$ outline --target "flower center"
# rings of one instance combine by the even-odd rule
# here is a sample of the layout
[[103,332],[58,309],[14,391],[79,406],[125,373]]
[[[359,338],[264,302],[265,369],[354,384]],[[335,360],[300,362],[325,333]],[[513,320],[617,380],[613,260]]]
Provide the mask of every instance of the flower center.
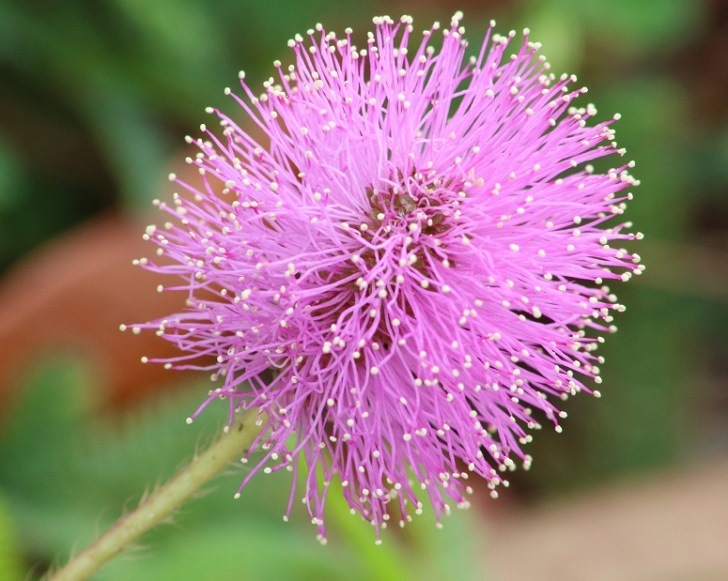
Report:
[[422,174],[415,173],[406,181],[400,173],[396,182],[404,185],[387,184],[385,188],[368,187],[366,193],[371,207],[361,229],[361,235],[366,244],[359,256],[370,270],[383,263],[395,261],[399,268],[412,267],[426,279],[430,274],[435,260],[440,261],[447,260],[446,250],[449,234],[460,215],[460,197],[452,181],[445,183],[436,178],[426,182]]

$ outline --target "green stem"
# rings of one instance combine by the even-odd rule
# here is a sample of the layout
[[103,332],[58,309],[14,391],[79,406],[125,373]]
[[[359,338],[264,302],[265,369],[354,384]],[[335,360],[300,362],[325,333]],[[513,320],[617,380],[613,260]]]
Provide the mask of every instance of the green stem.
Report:
[[50,576],[48,581],[78,581],[86,579],[100,568],[107,562],[121,553],[143,534],[164,521],[180,506],[204,485],[241,457],[260,431],[255,422],[257,409],[243,415],[205,451],[194,458],[190,463],[159,489],[142,501],[134,511],[120,518],[111,528],[75,557],[65,566]]

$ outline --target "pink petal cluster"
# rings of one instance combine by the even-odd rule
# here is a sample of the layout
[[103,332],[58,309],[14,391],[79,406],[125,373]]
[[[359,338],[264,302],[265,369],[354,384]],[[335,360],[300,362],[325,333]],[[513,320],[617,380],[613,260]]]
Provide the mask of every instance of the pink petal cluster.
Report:
[[622,241],[640,237],[619,221],[633,184],[626,162],[600,173],[589,162],[623,152],[613,141],[612,119],[593,123],[594,106],[574,104],[586,89],[572,87],[575,77],[555,77],[527,33],[520,47],[490,29],[476,56],[468,58],[459,13],[440,34],[438,23],[416,40],[411,18],[376,18],[363,49],[353,45],[351,29],[341,38],[318,27],[290,41],[294,64],[281,66],[257,97],[240,77],[246,98],[235,97],[250,127],[254,122],[265,138],[260,141],[219,111],[221,137],[203,127],[197,158],[187,160],[200,170],[202,187],[173,178],[188,193],[158,205],[172,217],[163,228],[149,227],[146,236],[157,244],[161,259],[139,261],[148,269],[182,278],[180,284],[165,289],[187,293],[187,309],[146,325],[181,349],[180,357],[164,361],[168,367],[209,369],[220,383],[197,412],[217,398],[229,401],[231,417],[239,409],[259,408],[262,432],[255,445],[264,453],[241,487],[259,470],[304,470],[303,499],[323,538],[325,497],[338,477],[350,507],[380,530],[390,520],[409,521],[408,504],[420,512],[427,496],[438,518],[449,511],[448,500],[464,506],[470,475],[483,477],[494,492],[516,461],[531,464],[522,447],[544,420],[560,429],[556,401],[585,390],[599,375],[600,358],[594,353],[603,333],[612,330],[612,313],[623,309],[605,284],[642,272],[638,256],[618,247]]

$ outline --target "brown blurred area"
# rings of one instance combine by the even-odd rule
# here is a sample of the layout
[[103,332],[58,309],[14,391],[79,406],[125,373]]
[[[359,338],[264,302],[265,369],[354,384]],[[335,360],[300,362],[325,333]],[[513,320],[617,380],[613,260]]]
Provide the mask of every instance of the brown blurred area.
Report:
[[10,413],[12,406],[12,392],[37,361],[53,353],[78,352],[90,361],[97,372],[95,379],[107,406],[124,407],[147,392],[150,386],[173,385],[180,380],[178,376],[172,377],[160,365],[141,365],[141,355],[165,356],[172,353],[168,344],[153,333],[134,334],[119,332],[120,323],[140,323],[160,317],[178,307],[180,300],[167,294],[156,294],[157,276],[132,265],[132,258],[146,256],[151,246],[142,240],[143,224],[119,213],[108,213],[89,221],[38,250],[6,274],[0,287],[0,397],[5,403],[1,413]]
[[728,460],[696,462],[680,469],[669,469],[619,480],[583,493],[528,507],[516,507],[492,520],[484,546],[493,580],[566,581],[722,581],[728,578],[728,503],[724,500],[728,489]]

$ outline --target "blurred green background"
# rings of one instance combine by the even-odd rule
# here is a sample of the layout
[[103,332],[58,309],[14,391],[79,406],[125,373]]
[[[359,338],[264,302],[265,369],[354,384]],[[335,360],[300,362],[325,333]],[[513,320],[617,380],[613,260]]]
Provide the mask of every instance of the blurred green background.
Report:
[[[130,278],[99,274],[121,256],[126,266],[135,256],[137,240],[154,198],[171,193],[164,176],[181,165],[185,133],[195,133],[208,105],[233,110],[222,92],[244,68],[254,88],[271,74],[273,59],[287,60],[286,40],[320,21],[338,32],[351,25],[362,37],[376,14],[412,14],[419,29],[462,8],[472,47],[493,17],[501,33],[528,26],[557,72],[575,72],[604,117],[621,112],[616,138],[637,163],[634,173],[642,182],[626,215],[647,238],[636,248],[647,267],[646,274],[618,291],[628,310],[616,320],[621,331],[606,342],[602,400],[583,397],[568,402],[564,434],[540,433],[530,449],[536,461],[530,473],[515,473],[504,506],[527,505],[632,473],[728,455],[728,3],[721,0],[524,0],[394,2],[217,0],[0,0],[0,352],[0,579],[33,578],[89,540],[209,439],[224,418],[210,410],[192,430],[183,421],[206,391],[205,379],[154,376],[112,338],[119,323],[145,319],[143,305],[157,284],[146,278],[137,296]],[[135,555],[109,567],[100,579],[381,578],[440,578],[456,563],[462,578],[484,578],[480,549],[495,532],[481,514],[492,510],[489,500],[472,512],[449,517],[443,532],[422,521],[375,549],[371,531],[357,526],[341,507],[332,507],[330,547],[320,548],[303,512],[285,526],[280,519],[288,496],[285,478],[253,483],[237,504],[230,503],[240,471],[215,484],[215,492],[187,507],[173,525],[154,532]],[[141,298],[122,308],[105,284],[121,295]],[[106,319],[88,315],[91,305],[105,307]]]

